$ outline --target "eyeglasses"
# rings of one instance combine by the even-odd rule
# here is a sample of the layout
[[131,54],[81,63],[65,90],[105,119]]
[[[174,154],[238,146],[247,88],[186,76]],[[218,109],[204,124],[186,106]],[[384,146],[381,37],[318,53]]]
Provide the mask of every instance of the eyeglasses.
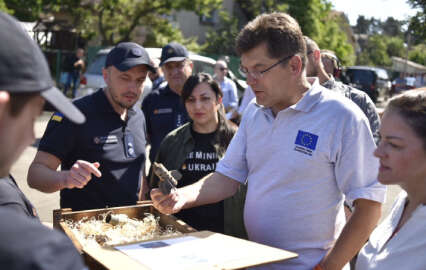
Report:
[[245,76],[246,78],[249,74],[253,79],[257,80],[263,77],[264,74],[272,69],[276,66],[292,58],[295,55],[290,55],[280,60],[274,64],[262,71],[248,71],[248,69],[244,67],[240,66],[239,68],[239,72]]

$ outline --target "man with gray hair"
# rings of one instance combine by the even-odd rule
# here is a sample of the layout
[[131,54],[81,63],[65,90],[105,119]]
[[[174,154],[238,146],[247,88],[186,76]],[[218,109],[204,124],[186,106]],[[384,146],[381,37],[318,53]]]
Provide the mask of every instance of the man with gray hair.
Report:
[[333,76],[326,71],[323,64],[320,50],[316,42],[306,36],[304,36],[307,48],[307,61],[306,72],[308,77],[319,77],[319,83],[326,88],[336,92],[340,93],[354,102],[363,111],[369,122],[371,130],[376,142],[378,142],[378,134],[380,123],[380,119],[374,103],[368,95],[364,92],[348,85],[336,81]]

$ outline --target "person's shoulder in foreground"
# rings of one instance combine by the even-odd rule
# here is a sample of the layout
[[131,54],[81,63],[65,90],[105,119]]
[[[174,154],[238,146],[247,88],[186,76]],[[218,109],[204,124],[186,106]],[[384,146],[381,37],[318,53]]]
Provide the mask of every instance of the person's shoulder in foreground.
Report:
[[[27,146],[34,140],[33,129],[35,119],[41,112],[45,99],[73,121],[79,123],[86,121],[84,115],[54,86],[45,57],[39,47],[24,30],[16,19],[0,11],[0,51],[0,150],[0,174],[2,178],[7,176],[13,163]],[[0,207],[0,269],[85,269],[78,253],[69,240],[65,236],[42,225],[40,221],[12,208]],[[24,203],[12,195],[19,196],[21,192],[17,186],[6,187],[12,196],[10,203]]]
[[5,177],[0,177],[0,207],[4,208],[8,208],[33,218],[38,219],[37,213],[34,207],[28,199],[19,188],[16,182],[10,174],[9,176]]
[[15,270],[19,269],[46,270],[53,269],[80,270],[87,269],[83,264],[82,259],[70,240],[63,234],[41,225],[39,221],[20,214],[10,209],[6,209],[0,208],[0,239],[0,264],[2,269]]

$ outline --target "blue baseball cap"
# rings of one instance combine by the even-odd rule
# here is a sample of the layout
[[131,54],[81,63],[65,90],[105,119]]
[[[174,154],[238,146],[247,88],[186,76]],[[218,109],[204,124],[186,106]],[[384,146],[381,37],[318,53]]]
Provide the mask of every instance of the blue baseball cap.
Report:
[[143,47],[136,43],[132,42],[122,42],[115,46],[108,54],[106,60],[105,67],[113,66],[121,71],[126,71],[136,66],[141,65],[146,65],[150,71],[155,71],[154,67],[151,65],[151,61],[149,56],[147,52]]
[[168,62],[173,62],[171,61],[177,62],[182,61],[188,58],[189,56],[187,49],[182,45],[173,41],[162,48],[161,59],[160,66]]

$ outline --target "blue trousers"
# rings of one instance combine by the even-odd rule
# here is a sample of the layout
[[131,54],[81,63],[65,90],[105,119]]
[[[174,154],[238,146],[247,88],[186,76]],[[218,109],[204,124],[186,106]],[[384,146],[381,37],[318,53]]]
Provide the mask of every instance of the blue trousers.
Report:
[[74,98],[76,93],[76,90],[79,85],[80,75],[79,71],[74,71],[70,72],[67,72],[66,81],[64,87],[64,95],[66,95],[66,94],[71,87],[72,87],[72,98]]

